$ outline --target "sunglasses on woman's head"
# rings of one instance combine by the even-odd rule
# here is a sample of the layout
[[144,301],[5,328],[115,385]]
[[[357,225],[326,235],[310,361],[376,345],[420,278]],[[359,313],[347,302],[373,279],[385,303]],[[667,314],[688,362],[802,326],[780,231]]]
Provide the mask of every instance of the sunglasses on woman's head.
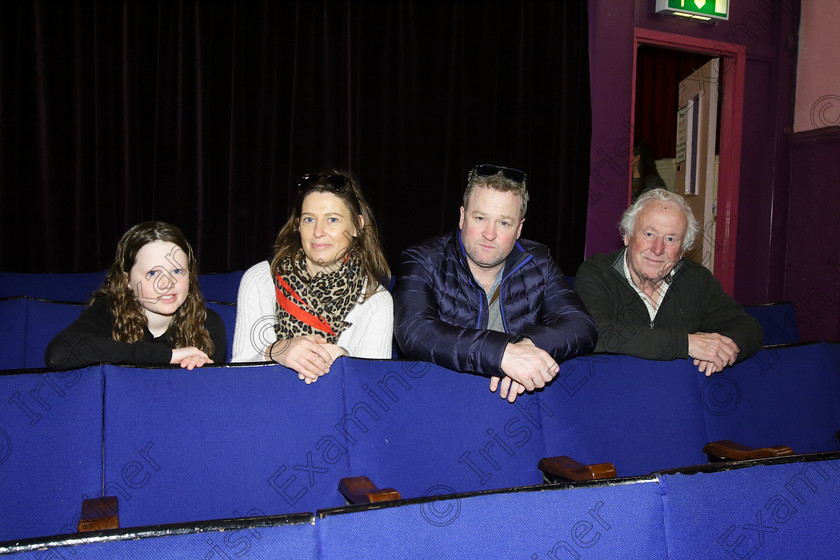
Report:
[[305,174],[297,184],[297,189],[299,193],[305,192],[316,185],[324,186],[330,188],[337,193],[343,192],[348,186],[350,182],[348,178],[342,174],[333,174],[329,175],[317,174],[313,175]]
[[475,177],[489,177],[501,173],[505,178],[518,183],[524,183],[528,175],[522,171],[517,169],[487,164],[481,164],[474,166],[470,172],[468,181]]

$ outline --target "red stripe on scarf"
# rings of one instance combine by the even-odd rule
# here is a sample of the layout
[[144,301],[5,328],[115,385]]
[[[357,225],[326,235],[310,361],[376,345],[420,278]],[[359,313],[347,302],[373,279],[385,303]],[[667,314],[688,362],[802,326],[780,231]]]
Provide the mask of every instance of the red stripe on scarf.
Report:
[[[290,314],[302,322],[316,329],[334,336],[336,335],[328,322],[321,317],[313,314],[291,300],[275,284],[276,297],[279,305]],[[298,296],[288,283],[285,282],[280,275],[276,275],[279,284],[293,296],[302,306],[309,307],[303,299]]]

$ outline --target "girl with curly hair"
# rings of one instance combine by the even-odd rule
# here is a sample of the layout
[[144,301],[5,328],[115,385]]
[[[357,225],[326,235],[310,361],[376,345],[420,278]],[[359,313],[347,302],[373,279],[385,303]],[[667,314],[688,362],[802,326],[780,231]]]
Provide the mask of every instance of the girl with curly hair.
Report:
[[77,320],[57,335],[47,347],[45,361],[52,369],[71,369],[104,362],[146,364],[178,364],[190,370],[208,363],[226,361],[226,336],[224,324],[219,314],[206,308],[198,283],[198,269],[192,248],[178,227],[164,222],[148,221],[133,226],[119,240],[115,259],[107,273],[103,284],[92,296],[88,306]]

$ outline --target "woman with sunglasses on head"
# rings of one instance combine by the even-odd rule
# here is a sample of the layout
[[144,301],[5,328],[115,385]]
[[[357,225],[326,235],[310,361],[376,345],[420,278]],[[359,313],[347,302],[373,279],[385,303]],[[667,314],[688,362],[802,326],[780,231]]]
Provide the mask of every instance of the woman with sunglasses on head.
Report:
[[393,306],[390,294],[381,283],[390,279],[390,271],[379,245],[373,214],[354,177],[346,171],[329,170],[304,176],[299,181],[295,208],[276,238],[272,260],[258,263],[246,271],[240,283],[232,362],[274,361],[297,372],[299,378],[309,384],[328,372],[335,359],[343,355],[386,359],[392,356]]
[[71,369],[104,362],[142,364],[177,364],[190,370],[211,362],[222,363],[226,357],[226,331],[221,317],[214,311],[206,308],[198,283],[198,268],[192,248],[178,227],[160,221],[148,221],[133,226],[119,239],[115,258],[101,287],[93,294],[89,307],[84,310],[79,318],[57,335],[46,348],[45,363],[52,369]]

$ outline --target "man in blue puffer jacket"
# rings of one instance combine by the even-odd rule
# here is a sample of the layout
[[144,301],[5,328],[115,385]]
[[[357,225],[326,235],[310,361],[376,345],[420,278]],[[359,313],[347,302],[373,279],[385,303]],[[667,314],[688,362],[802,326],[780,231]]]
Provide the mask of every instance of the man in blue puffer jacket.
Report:
[[403,252],[401,269],[393,294],[395,313],[395,336],[404,355],[411,359],[429,361],[458,372],[469,372],[490,377],[490,389],[511,402],[521,393],[543,387],[557,375],[560,362],[593,350],[596,340],[595,324],[553,260],[547,247],[538,243],[519,239],[528,201],[526,175],[517,169],[478,164],[470,171],[460,214],[459,230],[412,247]]

